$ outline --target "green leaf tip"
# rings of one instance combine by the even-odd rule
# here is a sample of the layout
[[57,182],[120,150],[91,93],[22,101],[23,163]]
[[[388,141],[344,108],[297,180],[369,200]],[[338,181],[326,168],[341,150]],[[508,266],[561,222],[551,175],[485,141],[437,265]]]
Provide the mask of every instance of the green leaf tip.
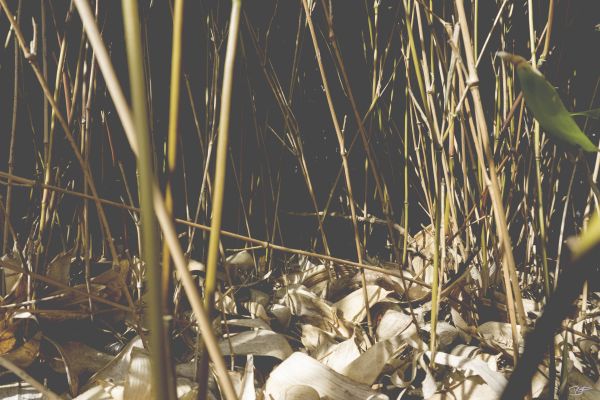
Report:
[[548,134],[560,144],[567,144],[579,147],[587,152],[596,152],[600,151],[581,130],[562,102],[555,88],[547,81],[543,75],[524,58],[518,55],[501,51],[496,54],[503,60],[511,63],[515,66],[517,74],[524,96],[526,105],[540,125]]

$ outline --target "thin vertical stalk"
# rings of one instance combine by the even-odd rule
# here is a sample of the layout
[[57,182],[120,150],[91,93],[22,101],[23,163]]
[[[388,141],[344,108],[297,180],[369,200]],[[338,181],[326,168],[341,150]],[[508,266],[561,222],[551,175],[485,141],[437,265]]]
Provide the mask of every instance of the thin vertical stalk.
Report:
[[[549,272],[547,252],[546,223],[544,209],[542,185],[540,125],[537,120],[534,120],[534,148],[537,198],[537,214],[542,265],[544,277],[544,285],[546,300],[548,302],[551,295],[551,285]],[[552,399],[554,397],[556,376],[556,364],[554,344],[554,335],[552,335],[548,344],[549,356],[549,377],[548,381],[549,385],[548,390]],[[536,48],[533,11],[533,4],[532,0],[528,0],[528,10],[529,30],[532,64],[536,66]],[[543,50],[547,51],[549,44],[549,36],[547,36],[546,44]],[[547,56],[544,53],[542,57]]]
[[134,122],[137,134],[137,142],[139,147],[138,160],[142,233],[142,258],[146,265],[149,295],[148,304],[148,317],[151,334],[149,341],[151,358],[152,392],[154,398],[165,399],[175,399],[176,395],[171,363],[166,350],[168,343],[165,337],[162,312],[163,306],[161,287],[161,274],[158,250],[159,238],[153,203],[153,176],[152,153],[148,125],[148,118],[146,102],[146,88],[141,41],[141,33],[137,0],[127,0],[122,3],[125,34],[133,108]]
[[[46,2],[41,2],[41,19],[42,53],[42,75],[45,81],[48,81],[48,51],[47,28],[47,21]],[[49,102],[45,95],[43,98],[43,133],[44,153],[45,161],[48,151],[50,130]]]
[[[44,181],[47,184],[51,184],[52,172],[52,155],[54,139],[55,121],[56,119],[54,110],[52,110],[50,121],[50,129],[47,138],[44,139],[44,164],[45,162]],[[66,35],[62,41],[55,80],[54,101],[58,103],[60,92],[60,87],[62,72],[66,58]],[[40,226],[39,230],[40,240],[45,230],[46,224],[50,217],[48,211],[50,193],[45,188],[42,194],[42,198],[40,216]],[[85,122],[85,115],[81,116]],[[82,107],[82,114],[83,114],[84,110]]]
[[405,105],[404,122],[404,146],[403,150],[404,164],[404,211],[403,226],[405,234],[403,236],[402,266],[407,266],[408,244],[408,229],[409,217],[408,213],[409,209],[409,195],[408,172],[409,157],[408,148],[408,137],[409,139],[408,131],[409,109],[409,101],[408,84],[405,90]]
[[[14,154],[18,112],[18,101],[19,63],[19,44],[15,35],[14,42],[14,49],[13,94],[12,120],[11,125],[11,131],[8,160],[8,172],[11,176],[14,171]],[[8,247],[9,230],[12,198],[12,182],[9,178],[6,195],[6,210],[3,231],[3,235],[2,254],[6,254]],[[22,0],[19,0],[17,8],[17,23],[19,23],[22,5]]]
[[439,306],[440,262],[440,243],[441,217],[443,208],[442,204],[444,200],[444,186],[443,181],[440,181],[440,186],[437,191],[438,196],[435,202],[434,229],[434,249],[432,270],[431,307],[431,324],[430,349],[432,353],[431,360],[431,367],[434,367],[434,358],[437,346],[437,334],[436,336],[438,317]]
[[479,54],[478,49],[479,24],[479,0],[474,0],[474,9],[473,14],[474,12],[473,43],[473,48],[474,56],[477,60]]
[[219,254],[218,250],[220,237],[226,170],[228,141],[232,90],[233,84],[233,75],[241,9],[241,0],[233,0],[230,18],[230,26],[224,68],[223,85],[220,114],[219,131],[216,156],[216,168],[214,186],[212,212],[211,234],[209,243],[207,263],[206,293],[205,300],[206,305],[212,304],[215,288],[217,266]]
[[[80,128],[81,132],[80,151],[85,162],[89,163],[89,119],[89,109],[87,100],[88,96],[88,90],[92,93],[92,73],[90,70],[90,83],[88,86],[85,79],[88,65],[84,58],[82,74],[82,88],[81,96],[82,100]],[[84,265],[86,288],[89,294],[91,291],[91,281],[90,252],[91,254],[89,223],[89,201],[84,198],[80,228],[81,232],[80,236],[84,261]],[[50,143],[47,149],[46,166],[46,174],[45,183],[49,185],[50,181],[53,130],[51,128],[50,137]],[[93,320],[93,304],[91,298],[88,298],[90,309],[91,320]],[[43,195],[41,216],[44,216],[45,201]],[[55,101],[57,101],[57,90],[59,86],[55,85]],[[88,188],[84,184],[84,194],[88,194]],[[45,197],[50,197],[47,189],[44,189]],[[98,9],[98,3],[96,3],[96,16]],[[57,78],[60,73],[60,68],[57,72]],[[65,43],[66,35],[62,42]],[[90,94],[89,99],[92,99]],[[43,226],[41,221],[40,226]]]
[[[216,283],[217,266],[219,255],[219,249],[226,173],[231,104],[231,98],[233,86],[233,78],[240,20],[242,0],[232,0],[232,4],[223,76],[223,85],[221,95],[218,141],[216,155],[216,168],[213,189],[211,232],[209,241],[207,263],[207,271],[205,285],[205,306],[209,317],[214,306],[214,298]],[[199,383],[201,390],[200,399],[206,399],[208,372],[208,355],[204,354],[201,366]]]
[[[176,169],[177,163],[178,122],[179,116],[180,90],[182,49],[182,39],[184,0],[175,0],[173,16],[172,48],[171,63],[169,119],[167,151],[167,175],[165,193],[165,205],[168,212],[172,215],[173,207],[172,180]],[[169,293],[171,264],[170,266],[170,255],[167,244],[163,242],[162,255],[162,288],[164,305],[163,306],[164,312],[168,314],[167,300]]]
[[540,57],[539,61],[540,65],[545,62],[545,60],[549,52],[551,36],[552,32],[554,15],[554,0],[549,0],[548,8],[548,13],[545,39],[543,51]]

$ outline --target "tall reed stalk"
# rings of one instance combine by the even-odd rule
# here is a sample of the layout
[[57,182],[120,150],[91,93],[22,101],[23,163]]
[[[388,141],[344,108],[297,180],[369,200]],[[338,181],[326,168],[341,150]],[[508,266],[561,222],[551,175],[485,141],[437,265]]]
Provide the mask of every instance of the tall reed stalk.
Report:
[[159,259],[159,239],[158,228],[154,214],[153,195],[153,155],[148,126],[147,99],[140,26],[137,0],[124,0],[122,4],[131,91],[133,115],[138,146],[139,191],[141,211],[142,239],[142,259],[146,266],[148,289],[148,306],[145,312],[149,322],[150,332],[149,346],[150,346],[152,386],[153,397],[159,399],[177,399],[172,365],[168,350],[169,342],[165,332],[163,318],[163,298],[161,280],[162,275]]

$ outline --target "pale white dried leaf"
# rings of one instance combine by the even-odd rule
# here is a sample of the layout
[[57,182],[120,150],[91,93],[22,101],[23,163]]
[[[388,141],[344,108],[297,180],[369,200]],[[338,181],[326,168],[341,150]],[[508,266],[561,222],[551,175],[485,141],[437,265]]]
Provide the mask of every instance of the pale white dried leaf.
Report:
[[26,382],[16,382],[14,383],[9,383],[0,385],[0,399],[9,400],[41,400],[45,397],[34,388]]
[[316,326],[324,330],[345,338],[351,337],[353,329],[337,316],[336,308],[331,306],[328,302],[320,298],[303,286],[299,285],[290,285],[287,289],[286,294],[282,297],[281,302],[290,308],[292,315],[302,317],[302,321]]
[[[177,387],[176,388],[176,394],[178,399],[183,400],[193,400],[197,399],[198,395],[198,390],[199,388],[197,383],[189,379],[177,377],[176,382]],[[207,396],[210,400],[211,395]]]
[[425,376],[422,383],[422,389],[424,398],[428,399],[432,397],[438,390],[440,385],[436,381],[430,368],[428,364],[423,357],[424,353],[420,353],[418,357],[418,362],[421,367],[425,373]]
[[345,367],[361,355],[361,351],[357,345],[354,336],[353,337],[342,342],[329,347],[323,357],[316,358],[321,362],[331,368],[335,371],[343,374]]
[[146,400],[151,397],[152,390],[151,361],[147,351],[139,348],[133,348],[131,353],[128,373],[124,388],[123,398],[133,400]]
[[[487,342],[494,344],[507,351],[512,351],[513,347],[512,331],[510,323],[505,323],[493,321],[488,321],[477,327],[477,331]],[[523,347],[523,341],[521,339],[518,346]],[[517,326],[517,332],[520,336],[520,326]]]
[[378,342],[373,345],[365,352],[337,371],[357,382],[368,385],[372,385],[380,375],[390,359],[396,356],[407,344],[405,337],[401,334],[389,339]]
[[215,293],[215,305],[216,309],[223,312],[227,314],[233,315],[238,314],[237,306],[234,299],[228,295],[224,295],[219,292]]
[[265,398],[279,400],[285,399],[287,390],[294,385],[304,385],[309,386],[316,390],[321,398],[326,398],[330,400],[389,400],[388,396],[374,391],[367,386],[359,384],[336,372],[307,355],[299,352],[295,352],[276,368],[272,372],[265,386]]
[[249,318],[245,319],[231,319],[226,321],[227,325],[232,326],[245,327],[255,329],[262,329],[271,330],[271,327],[264,320],[255,318]]
[[313,388],[309,386],[305,385],[294,385],[287,389],[285,393],[285,400],[319,400],[320,398],[319,393]]
[[188,262],[188,270],[191,272],[205,272],[206,270],[205,264],[201,262],[196,260],[190,259]]
[[241,304],[249,311],[251,318],[258,318],[266,322],[266,323],[270,322],[270,318],[267,313],[264,305],[260,303],[253,301],[248,301]]
[[[355,323],[360,323],[366,318],[366,312],[364,296],[364,292],[362,288],[359,288],[334,304],[334,307],[338,309],[345,320]],[[371,307],[375,304],[383,300],[391,291],[387,290],[375,285],[367,285],[366,289],[367,293],[369,307]]]
[[328,353],[330,348],[336,345],[335,335],[331,333],[309,324],[304,324],[301,326],[302,332],[301,341],[308,353],[314,358],[320,360]]
[[233,254],[226,258],[225,265],[230,268],[247,270],[254,268],[255,264],[254,263],[254,259],[249,251],[245,250]]
[[245,355],[252,354],[256,356],[269,356],[284,360],[292,354],[292,350],[287,340],[283,335],[267,330],[257,330],[255,331],[247,331],[235,334],[229,338],[224,339],[219,342],[220,349],[223,355],[232,355],[232,349],[234,355]]
[[459,382],[453,382],[449,389],[441,392],[432,394],[433,395],[424,398],[427,400],[499,400],[499,394],[495,392],[478,376],[471,376],[465,378]]
[[281,301],[291,309],[292,315],[310,317],[325,318],[331,320],[335,317],[335,309],[327,302],[317,296],[305,287],[300,285],[289,285]]
[[256,400],[256,390],[254,384],[254,362],[253,355],[247,355],[247,359],[241,386],[241,392],[239,396],[240,400]]
[[532,391],[532,397],[535,398],[541,396],[544,390],[548,385],[549,381],[548,378],[549,374],[549,370],[544,365],[540,365],[533,376],[531,385]]
[[99,381],[98,384],[92,387],[73,399],[74,400],[126,400],[124,397],[124,384],[116,384],[109,382]]
[[378,340],[385,340],[393,337],[401,333],[411,325],[413,319],[408,315],[401,311],[393,309],[390,309],[385,312],[378,325],[376,332],[376,336]]
[[476,346],[471,346],[463,344],[457,344],[450,352],[450,354],[458,356],[469,357],[475,357],[477,354],[481,352],[480,348]]
[[90,378],[89,385],[93,385],[95,382],[100,381],[111,382],[115,384],[124,384],[127,378],[129,367],[131,360],[131,353],[134,348],[143,349],[143,344],[141,339],[138,335],[126,345],[116,357]]
[[[505,376],[498,372],[493,370],[483,361],[479,359],[453,355],[441,352],[436,352],[432,362],[440,365],[444,365],[461,370],[468,371],[479,376],[489,385],[490,389],[498,395],[501,394],[507,383]],[[426,351],[427,356],[431,358],[431,351]]]
[[[457,328],[444,321],[438,321],[436,329],[436,332],[438,340],[438,348],[444,349],[454,342],[458,336],[459,332]],[[431,328],[431,325],[427,325],[423,327],[423,329],[430,332]]]

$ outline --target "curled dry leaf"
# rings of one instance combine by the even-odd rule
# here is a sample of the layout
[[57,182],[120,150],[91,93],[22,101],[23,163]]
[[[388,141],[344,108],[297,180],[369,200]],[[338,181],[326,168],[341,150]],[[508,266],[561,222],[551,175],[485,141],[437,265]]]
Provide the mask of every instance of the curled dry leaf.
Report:
[[222,355],[246,355],[251,354],[257,356],[269,356],[284,360],[292,354],[292,349],[283,335],[267,330],[258,330],[254,331],[247,331],[235,334],[228,338],[221,340],[219,344]]
[[271,328],[266,322],[261,319],[251,318],[246,319],[235,319],[227,320],[226,322],[230,327],[233,326],[244,327],[254,329],[262,329],[271,330]]
[[495,392],[478,376],[469,376],[459,381],[451,380],[448,376],[449,389],[431,395],[426,397],[426,400],[473,400],[477,399],[494,400],[499,399],[499,395]]
[[215,305],[216,309],[226,314],[233,315],[239,314],[235,301],[232,297],[228,295],[224,295],[219,292],[216,292],[215,297]]
[[357,344],[354,336],[344,341],[322,349],[318,354],[325,354],[325,356],[317,358],[320,361],[325,365],[342,374],[346,366],[361,355],[361,351]]
[[[385,289],[393,291],[400,294],[404,293],[402,279],[399,277],[372,270],[364,270],[365,274],[365,280],[368,285],[378,285]],[[357,286],[362,286],[362,275],[358,273],[352,278],[352,282]],[[404,276],[411,279],[414,278],[412,272],[403,270],[401,271]],[[393,264],[394,272],[399,272],[399,265]],[[385,264],[380,267],[388,268],[387,264]],[[392,269],[392,264],[388,267]]]
[[16,324],[14,324],[10,318],[5,318],[0,324],[0,355],[6,354],[15,348],[17,342],[17,338],[15,336],[15,332],[17,328]]
[[300,352],[295,352],[281,364],[273,370],[265,386],[265,399],[286,399],[286,394],[289,388],[296,385],[310,386],[319,394],[320,398],[326,398],[330,400],[389,400],[388,396],[384,395],[372,390],[368,386],[357,383],[325,366],[316,360]]
[[228,282],[239,283],[244,283],[248,281],[251,273],[255,270],[255,263],[254,258],[250,252],[246,250],[244,250],[228,256],[223,264],[225,273],[228,278]]
[[393,338],[376,343],[365,352],[337,371],[357,382],[367,385],[372,385],[383,371],[389,360],[397,355],[407,344],[404,336],[401,334]]
[[56,350],[61,358],[62,362],[63,371],[65,372],[71,395],[76,396],[79,391],[79,374],[73,370],[69,355],[65,353],[61,345],[55,341],[48,337],[45,337],[45,340],[53,346]]
[[123,396],[125,399],[140,400],[144,400],[151,398],[152,390],[151,367],[151,360],[146,350],[138,348],[133,348],[130,357],[130,362],[126,379]]
[[245,270],[254,268],[255,264],[251,252],[244,250],[233,254],[226,258],[225,265],[230,268],[236,269],[240,269]]
[[[70,341],[60,345],[57,349],[61,355],[62,362],[52,363],[52,368],[58,372],[66,373],[76,377],[94,374],[110,362],[114,357],[110,355],[100,352],[93,348],[82,343]],[[54,346],[59,346],[53,340]]]
[[248,301],[250,302],[244,302],[243,305],[249,312],[251,317],[254,318],[259,318],[266,322],[266,323],[270,322],[270,318],[267,313],[264,306],[262,304],[252,301]]
[[331,306],[328,302],[320,298],[303,286],[290,285],[280,301],[289,307],[293,315],[301,317],[302,321],[311,324],[324,330],[335,334],[348,339],[352,334],[353,329],[345,324],[344,321],[338,318],[336,308]]
[[42,336],[42,331],[38,331],[22,345],[14,349],[9,352],[1,355],[10,361],[14,364],[21,368],[26,368],[32,364],[37,357],[39,353]]
[[324,264],[315,264],[303,257],[298,266],[299,270],[286,274],[284,279],[287,285],[293,284],[302,285],[310,289],[314,293],[321,297],[327,295],[327,285],[329,276],[328,269]]
[[[442,350],[448,347],[456,340],[459,335],[459,330],[455,327],[444,321],[438,321],[436,329],[436,333],[438,340],[438,349]],[[424,330],[431,332],[431,325],[424,326]]]
[[61,253],[56,256],[48,265],[46,271],[46,275],[50,278],[54,280],[63,284],[68,285],[70,281],[70,272],[71,268],[73,251],[69,250]]
[[[366,318],[366,310],[365,306],[364,293],[362,288],[360,288],[351,293],[339,301],[334,303],[334,307],[338,309],[341,313],[341,316],[346,320],[355,323],[360,323]],[[369,307],[384,300],[391,291],[383,289],[382,287],[374,285],[368,285],[366,288],[368,297]]]
[[[495,394],[499,397],[507,383],[507,379],[501,373],[494,371],[483,361],[479,359],[453,355],[441,352],[436,352],[432,362],[441,365],[445,365],[454,368],[467,371],[480,376]],[[431,358],[431,351],[426,351],[427,356]]]
[[7,293],[2,300],[7,301],[12,296],[19,297],[19,293],[24,289],[18,290],[20,288],[23,274],[17,271],[22,269],[22,266],[18,258],[12,254],[8,254],[1,257],[0,260],[0,266],[4,274],[4,293]]
[[302,343],[312,357],[319,360],[323,359],[328,353],[329,349],[337,344],[334,334],[331,333],[309,324],[304,324],[301,326],[302,334],[301,339]]
[[121,352],[106,365],[90,378],[88,385],[92,385],[97,382],[101,381],[119,385],[124,384],[127,378],[129,367],[131,360],[131,355],[134,348],[143,349],[143,344],[141,338],[138,336],[130,341],[121,351]]
[[241,303],[250,313],[253,318],[259,318],[268,323],[270,319],[266,311],[266,309],[268,306],[270,299],[268,295],[258,290],[250,289],[249,292],[249,299]]
[[285,393],[285,400],[319,400],[320,398],[319,393],[313,388],[309,386],[305,385],[294,385],[289,388]]
[[[492,321],[488,321],[477,327],[477,331],[482,338],[489,344],[497,346],[505,351],[510,352],[513,348],[512,330],[510,323],[505,323]],[[517,326],[517,331],[520,335],[520,326]],[[523,342],[521,339],[519,346],[523,347]]]
[[273,304],[269,309],[270,313],[275,317],[280,326],[286,329],[288,328],[290,323],[292,314],[290,308],[284,305],[278,304]]
[[408,315],[401,311],[393,309],[389,309],[384,314],[377,327],[376,336],[378,340],[385,340],[394,337],[409,327],[412,322],[412,318]]

